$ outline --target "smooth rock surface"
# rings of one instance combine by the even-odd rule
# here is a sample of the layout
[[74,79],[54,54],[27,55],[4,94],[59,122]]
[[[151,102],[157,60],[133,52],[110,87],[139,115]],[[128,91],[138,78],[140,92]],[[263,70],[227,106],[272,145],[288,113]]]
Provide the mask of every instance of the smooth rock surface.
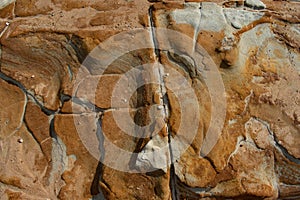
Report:
[[266,8],[266,6],[262,1],[258,0],[246,0],[245,3],[246,5],[255,9],[255,8],[258,9],[262,9]]
[[5,98],[1,98],[1,121],[0,125],[1,129],[1,139],[4,140],[5,138],[10,136],[19,129],[22,125],[22,121],[24,116],[27,99],[25,95],[22,91],[21,89],[2,80],[1,79],[0,86],[0,91],[1,95]]

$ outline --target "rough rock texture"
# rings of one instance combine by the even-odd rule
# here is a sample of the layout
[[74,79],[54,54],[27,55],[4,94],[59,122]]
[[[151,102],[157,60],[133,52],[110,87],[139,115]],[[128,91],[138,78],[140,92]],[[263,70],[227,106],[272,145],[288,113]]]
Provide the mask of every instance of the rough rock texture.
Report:
[[[300,3],[296,1],[248,0],[229,1],[177,0],[118,0],[114,1],[78,0],[2,0],[0,7],[0,199],[205,199],[300,199]],[[168,29],[180,34],[165,34],[162,30]],[[124,32],[111,40],[104,42],[111,37]]]

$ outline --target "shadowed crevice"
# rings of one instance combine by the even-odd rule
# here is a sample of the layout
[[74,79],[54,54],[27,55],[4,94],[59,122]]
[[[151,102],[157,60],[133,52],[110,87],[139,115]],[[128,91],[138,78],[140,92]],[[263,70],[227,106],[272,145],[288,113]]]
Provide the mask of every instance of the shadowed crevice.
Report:
[[88,55],[89,53],[87,46],[83,40],[83,39],[76,35],[68,36],[68,35],[66,36],[68,40],[70,45],[73,49],[75,52],[78,59],[80,63],[84,63],[83,62]]
[[98,121],[97,125],[97,129],[96,133],[99,144],[99,148],[100,156],[99,160],[94,177],[91,185],[90,190],[91,195],[93,195],[93,200],[99,200],[97,199],[105,200],[103,192],[99,184],[101,183],[99,182],[103,182],[103,166],[104,166],[103,162],[105,157],[104,140],[104,136],[102,130],[102,116],[104,115],[100,115]]
[[[168,143],[171,162],[170,167],[170,174],[169,187],[171,192],[171,196],[172,200],[179,200],[178,191],[177,192],[176,181],[176,176],[177,178],[175,171],[174,160],[172,148],[171,144],[172,134],[170,131],[169,122],[168,124],[169,116],[170,104],[169,100],[168,95],[164,95],[163,98],[163,102],[165,115],[166,119],[165,120],[167,124]],[[158,62],[162,64],[161,57],[155,30],[155,25],[153,12],[154,6],[152,6],[154,5],[150,6],[149,11],[148,11],[151,29],[151,36],[154,47],[154,52]],[[161,78],[160,90],[162,93],[165,89],[164,81],[163,76],[163,69],[159,69],[159,75]]]
[[31,97],[34,101],[41,109],[45,114],[49,116],[50,115],[54,114],[57,111],[55,111],[48,109],[39,102],[34,95],[27,91],[27,89],[19,82],[8,76],[2,72],[0,72],[0,79],[2,79],[8,83],[16,86],[22,90],[26,95]]

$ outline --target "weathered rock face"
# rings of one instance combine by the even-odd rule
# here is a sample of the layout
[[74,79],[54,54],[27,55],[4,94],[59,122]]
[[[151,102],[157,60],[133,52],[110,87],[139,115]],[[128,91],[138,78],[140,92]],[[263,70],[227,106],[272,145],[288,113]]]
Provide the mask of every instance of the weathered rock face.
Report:
[[300,199],[300,193],[300,11],[300,3],[295,1],[248,0],[242,1],[156,0],[142,1],[120,0],[115,1],[43,0],[5,0],[0,3],[0,191],[1,199]]

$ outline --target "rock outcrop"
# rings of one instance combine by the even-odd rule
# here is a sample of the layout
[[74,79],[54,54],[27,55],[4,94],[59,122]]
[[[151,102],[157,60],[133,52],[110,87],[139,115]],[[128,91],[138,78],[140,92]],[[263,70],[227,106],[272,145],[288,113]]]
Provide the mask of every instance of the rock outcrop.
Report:
[[296,1],[252,0],[239,1],[165,0],[118,0],[114,1],[78,0],[5,0],[0,3],[0,193],[1,199],[209,199],[300,199],[300,3]]

